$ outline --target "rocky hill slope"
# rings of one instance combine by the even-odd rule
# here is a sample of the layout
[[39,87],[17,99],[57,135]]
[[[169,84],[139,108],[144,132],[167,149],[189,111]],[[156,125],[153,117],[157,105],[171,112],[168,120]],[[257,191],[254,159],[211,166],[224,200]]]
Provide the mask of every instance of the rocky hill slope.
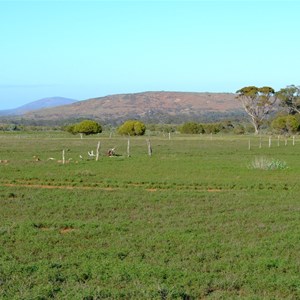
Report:
[[229,93],[210,93],[176,92],[144,92],[142,93],[111,95],[105,97],[95,98],[77,102],[67,106],[63,106],[35,111],[25,114],[24,117],[39,120],[45,119],[52,120],[90,118],[100,120],[107,123],[120,122],[127,119],[140,119],[149,122],[179,122],[182,120],[191,120],[207,117],[205,116],[221,115],[228,116],[242,113],[242,109],[240,103],[235,99],[236,95]]

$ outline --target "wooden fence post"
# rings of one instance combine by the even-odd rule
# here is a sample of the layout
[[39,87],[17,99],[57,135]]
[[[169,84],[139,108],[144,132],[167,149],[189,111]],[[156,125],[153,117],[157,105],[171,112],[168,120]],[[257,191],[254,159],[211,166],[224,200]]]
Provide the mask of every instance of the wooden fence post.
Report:
[[147,139],[148,153],[149,156],[152,156],[152,149],[150,139]]
[[99,159],[99,155],[101,143],[100,140],[97,145],[96,154],[96,161],[100,160]]
[[130,157],[130,139],[128,136],[127,143],[127,157]]

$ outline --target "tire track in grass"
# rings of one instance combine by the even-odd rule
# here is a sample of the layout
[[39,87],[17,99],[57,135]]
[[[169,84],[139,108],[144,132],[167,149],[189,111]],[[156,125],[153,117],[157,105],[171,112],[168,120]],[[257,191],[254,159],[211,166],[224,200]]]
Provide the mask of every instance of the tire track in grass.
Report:
[[27,187],[31,188],[50,189],[59,189],[72,190],[76,189],[81,190],[98,190],[113,191],[118,190],[118,188],[106,187],[98,187],[78,186],[67,186],[59,185],[61,186],[52,185],[32,184],[8,183],[0,183],[1,186],[8,187]]
[[[93,190],[112,191],[123,190],[129,187],[140,188],[144,188],[144,190],[150,193],[153,193],[159,191],[163,191],[170,190],[170,188],[145,188],[145,184],[136,184],[134,185],[130,184],[125,186],[121,188],[119,187],[115,187],[83,186],[58,185],[37,184],[23,183],[0,183],[0,186],[7,187],[21,187],[41,189],[51,189],[74,190]],[[209,193],[218,192],[223,192],[230,191],[230,189],[213,189],[209,188],[201,189],[194,189],[193,187],[189,186],[184,186],[184,189],[183,187],[179,188],[171,188],[171,190],[176,190],[180,191],[185,190],[190,190],[202,192],[211,192]]]

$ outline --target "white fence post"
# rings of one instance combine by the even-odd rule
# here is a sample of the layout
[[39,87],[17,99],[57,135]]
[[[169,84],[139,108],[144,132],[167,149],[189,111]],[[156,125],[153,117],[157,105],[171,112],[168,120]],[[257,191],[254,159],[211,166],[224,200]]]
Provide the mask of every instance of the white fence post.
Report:
[[127,157],[130,157],[130,139],[128,136],[127,143]]
[[101,143],[100,140],[97,145],[96,154],[96,161],[100,160],[99,159],[99,154],[100,150],[99,152]]

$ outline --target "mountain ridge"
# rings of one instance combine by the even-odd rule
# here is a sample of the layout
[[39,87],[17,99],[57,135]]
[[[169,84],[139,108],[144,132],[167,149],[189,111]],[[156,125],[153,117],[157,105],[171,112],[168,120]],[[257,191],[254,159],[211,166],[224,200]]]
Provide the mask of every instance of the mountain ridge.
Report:
[[26,104],[13,109],[4,110],[0,110],[0,116],[15,116],[22,115],[26,113],[31,111],[60,106],[73,104],[73,103],[77,102],[77,100],[69,98],[61,97],[57,96],[55,97],[49,97],[30,102]]
[[120,122],[129,119],[140,119],[148,121],[152,120],[156,121],[179,118],[183,119],[196,118],[204,115],[208,113],[215,114],[229,114],[242,111],[242,107],[236,99],[236,94],[230,93],[215,93],[203,92],[205,93],[189,92],[155,91],[146,91],[148,92],[120,94],[98,97],[76,102],[67,106],[62,106],[54,108],[48,108],[31,112],[24,114],[24,118],[32,118],[36,120],[49,119],[54,120],[71,119],[86,118],[97,119],[106,122]]

